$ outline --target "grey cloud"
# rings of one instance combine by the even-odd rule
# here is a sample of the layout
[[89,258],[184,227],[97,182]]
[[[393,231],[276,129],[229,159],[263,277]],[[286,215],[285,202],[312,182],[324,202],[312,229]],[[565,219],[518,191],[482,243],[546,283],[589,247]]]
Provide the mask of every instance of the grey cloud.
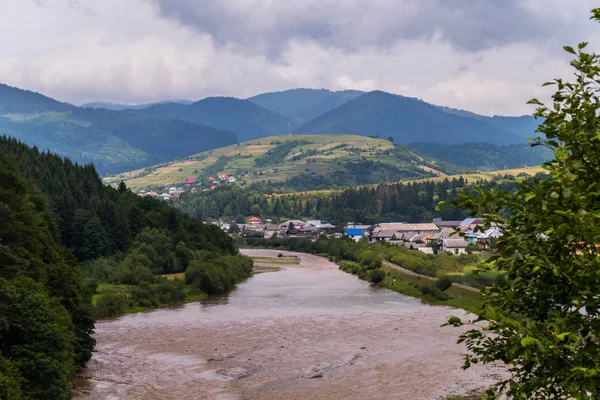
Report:
[[461,50],[476,51],[517,42],[545,40],[553,37],[557,24],[561,24],[559,16],[550,14],[543,17],[524,0],[294,0],[278,1],[270,0],[152,0],[163,17],[176,20],[201,32],[209,34],[218,44],[232,46],[243,52],[260,51],[273,57],[279,55],[292,40],[318,40],[321,45],[334,47],[347,52],[355,52],[364,47],[387,48],[403,40],[420,40],[439,36]]

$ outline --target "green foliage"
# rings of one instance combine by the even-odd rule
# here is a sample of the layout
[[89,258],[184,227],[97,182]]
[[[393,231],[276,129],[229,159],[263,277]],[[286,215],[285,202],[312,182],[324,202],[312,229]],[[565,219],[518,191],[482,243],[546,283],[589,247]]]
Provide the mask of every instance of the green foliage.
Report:
[[[65,399],[70,397],[70,377],[91,358],[94,341],[93,337],[94,317],[113,316],[137,307],[149,308],[183,301],[201,294],[195,289],[186,287],[182,280],[168,281],[157,275],[185,270],[192,261],[215,259],[225,290],[241,279],[251,261],[237,254],[233,241],[216,226],[206,225],[157,200],[139,197],[122,187],[118,190],[103,186],[93,166],[81,167],[50,153],[40,153],[12,139],[0,138],[0,263],[0,397],[5,398],[32,398]],[[98,290],[107,282],[120,285],[112,292]],[[229,266],[229,260],[236,260],[238,269]],[[94,309],[90,288],[96,291]],[[77,259],[83,261],[83,268],[78,268]],[[87,282],[82,279],[81,269],[85,274]]]
[[444,291],[445,291],[451,287],[452,286],[452,282],[450,279],[446,278],[441,278],[436,282],[436,286],[439,290]]
[[101,318],[112,317],[120,315],[124,313],[130,307],[127,300],[126,296],[123,294],[112,293],[108,293],[99,297],[94,307],[95,314],[96,318]]
[[[437,201],[454,199],[467,184],[463,178],[436,182],[429,181],[400,184],[383,184],[372,187],[349,188],[337,193],[287,194],[273,196],[250,190],[242,190],[238,188],[225,188],[193,194],[185,193],[175,205],[186,213],[203,220],[213,220],[237,215],[236,222],[244,223],[244,217],[259,214],[262,218],[281,219],[295,218],[318,219],[335,223],[345,223],[349,221],[360,221],[364,223],[373,223],[394,221],[423,222],[438,217],[448,220],[462,220],[468,214],[462,210],[447,208],[436,210]],[[509,182],[488,182],[481,186],[487,190],[498,189],[508,191],[516,191],[517,181]]]
[[369,281],[372,283],[377,284],[381,282],[385,277],[385,272],[381,269],[380,268],[369,271]]
[[0,393],[10,398],[70,398],[69,379],[76,369],[89,359],[94,342],[91,336],[93,329],[89,295],[75,266],[66,259],[64,250],[58,244],[52,219],[46,208],[46,200],[32,189],[18,173],[6,155],[6,148],[0,148],[0,250],[0,371]]
[[297,141],[290,141],[280,144],[266,153],[259,157],[256,157],[254,161],[256,167],[263,168],[270,165],[282,163],[288,155],[292,149],[298,146],[312,143],[304,140],[299,140]]
[[227,256],[208,261],[195,261],[191,262],[189,267],[186,271],[185,276],[185,282],[209,294],[214,294],[223,292],[232,288],[234,284],[250,276],[254,264],[250,258],[242,256]]
[[[432,157],[437,160],[460,166],[483,171],[489,171],[539,165],[551,158],[551,152],[542,147],[532,147],[529,145],[507,145],[501,146],[483,142],[454,144],[446,144],[421,142],[419,143],[411,143],[410,147],[427,156]],[[533,134],[535,127],[529,133]]]
[[[543,166],[552,174],[552,179],[536,180],[530,184],[521,184],[516,193],[477,190],[474,195],[463,194],[454,204],[484,215],[486,224],[496,223],[503,227],[504,235],[497,245],[497,254],[489,260],[486,268],[503,271],[507,279],[486,291],[480,315],[489,322],[485,330],[474,329],[460,336],[472,353],[466,358],[465,368],[476,362],[504,361],[508,365],[511,376],[503,385],[513,399],[597,399],[600,388],[598,376],[600,357],[599,333],[600,281],[598,273],[600,226],[600,143],[598,133],[598,113],[600,106],[597,89],[600,76],[600,55],[585,52],[586,42],[576,48],[565,47],[567,52],[577,55],[571,64],[575,70],[575,79],[571,82],[558,79],[547,84],[557,86],[552,105],[547,107],[535,99],[529,102],[538,105],[535,115],[545,120],[538,130],[543,137],[534,139],[534,143],[547,147],[554,157]],[[595,9],[593,19],[600,20],[600,9]]]

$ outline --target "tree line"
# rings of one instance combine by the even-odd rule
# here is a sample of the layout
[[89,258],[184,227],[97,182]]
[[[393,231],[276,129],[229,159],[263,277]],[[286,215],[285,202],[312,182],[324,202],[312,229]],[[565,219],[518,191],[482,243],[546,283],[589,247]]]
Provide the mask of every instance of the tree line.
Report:
[[[266,194],[255,191],[242,190],[234,187],[225,187],[207,192],[185,194],[174,204],[191,216],[204,220],[229,219],[243,224],[248,216],[255,215],[262,218],[277,221],[293,218],[312,219],[319,219],[338,224],[354,221],[368,224],[380,222],[402,221],[411,222],[431,221],[435,217],[451,220],[461,220],[468,214],[462,210],[446,208],[441,210],[435,208],[440,201],[456,199],[463,188],[468,186],[468,181],[460,177],[451,180],[416,182],[349,188],[339,192],[323,193]],[[481,184],[487,190],[495,189],[513,191],[518,187],[514,177],[506,176],[501,179]]]
[[[71,397],[69,379],[92,356],[94,316],[115,313],[108,308],[117,306],[117,313],[134,306],[150,307],[184,300],[187,288],[195,289],[197,293],[216,293],[226,290],[249,275],[252,267],[252,261],[239,255],[233,241],[216,226],[204,224],[159,200],[137,196],[121,184],[118,188],[104,187],[93,165],[82,166],[53,154],[29,147],[14,139],[0,136],[0,305],[0,398],[39,398],[58,399]],[[127,292],[108,294],[109,300],[103,300],[99,288],[108,284],[126,285]],[[193,266],[186,283],[182,280],[170,282],[159,275],[184,271]]]

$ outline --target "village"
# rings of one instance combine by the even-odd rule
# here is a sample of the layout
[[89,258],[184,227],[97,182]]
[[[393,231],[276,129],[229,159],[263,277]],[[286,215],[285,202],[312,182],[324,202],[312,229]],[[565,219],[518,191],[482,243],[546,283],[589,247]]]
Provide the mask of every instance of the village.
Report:
[[342,226],[337,226],[318,220],[290,220],[274,225],[270,220],[262,221],[259,217],[253,216],[248,219],[247,223],[238,225],[227,222],[215,222],[224,231],[234,235],[260,237],[267,239],[284,237],[291,238],[309,238],[316,240],[321,234],[329,238],[338,238],[347,237],[357,242],[364,241],[371,243],[383,242],[428,254],[438,254],[447,253],[455,255],[466,254],[472,251],[490,251],[494,249],[497,241],[503,234],[499,226],[491,226],[486,229],[482,218],[467,218],[461,221],[444,221],[440,219],[435,219],[430,223],[417,223],[395,222],[366,225],[350,222]]
[[142,189],[136,192],[139,197],[153,197],[167,201],[178,197],[185,192],[195,193],[202,189],[214,190],[218,187],[223,185],[235,183],[238,179],[225,173],[221,173],[216,176],[218,177],[210,176],[205,184],[193,177],[189,177],[179,186],[175,185],[171,183],[163,185],[164,192],[159,194],[156,190],[151,190],[147,191]]

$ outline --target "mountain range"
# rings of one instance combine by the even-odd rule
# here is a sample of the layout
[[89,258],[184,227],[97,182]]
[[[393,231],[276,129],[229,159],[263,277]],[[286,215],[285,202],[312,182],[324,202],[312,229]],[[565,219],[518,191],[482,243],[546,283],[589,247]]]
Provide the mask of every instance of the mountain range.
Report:
[[346,133],[387,138],[401,144],[415,142],[457,144],[471,142],[484,142],[500,145],[524,143],[526,138],[533,136],[537,124],[533,117],[488,117],[466,111],[433,105],[417,99],[379,91],[367,92],[348,90],[335,92],[323,89],[296,89],[262,94],[246,99],[227,97],[210,97],[194,102],[183,100],[140,105],[128,105],[108,103],[88,103],[79,107],[52,99],[41,94],[0,84],[0,134],[13,136],[28,144],[51,150],[79,162],[94,163],[100,174],[117,173],[241,142],[282,134],[335,134]]

